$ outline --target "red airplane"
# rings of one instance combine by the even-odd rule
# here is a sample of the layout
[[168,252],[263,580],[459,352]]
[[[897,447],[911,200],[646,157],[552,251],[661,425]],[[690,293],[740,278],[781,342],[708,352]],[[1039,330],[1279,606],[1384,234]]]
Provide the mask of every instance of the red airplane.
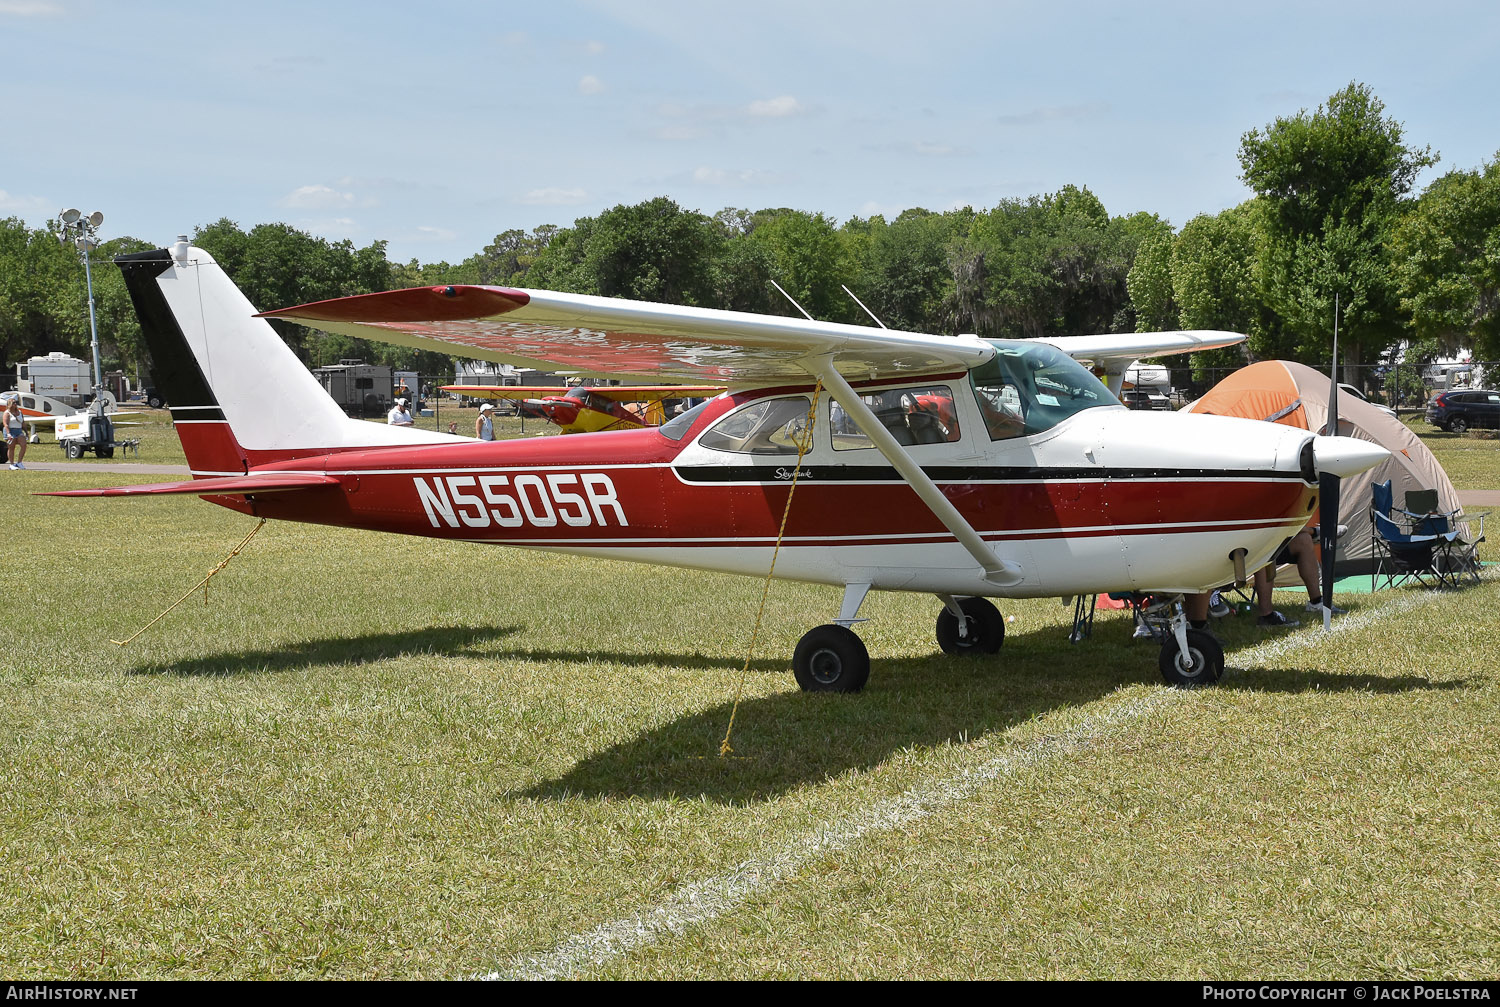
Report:
[[[668,399],[713,397],[726,390],[723,386],[574,386],[559,396],[557,388],[545,387],[473,385],[447,385],[441,390],[475,398],[488,398],[516,400],[539,411],[565,434],[633,429],[660,425],[666,418],[659,404]],[[625,403],[646,403],[648,408],[638,411],[628,408]]]
[[[940,599],[937,638],[946,653],[994,653],[1003,643],[1005,622],[988,598],[1068,596],[1132,590],[1174,597],[1223,585],[1265,564],[1308,520],[1320,473],[1349,475],[1377,463],[1387,452],[1363,441],[1228,417],[1128,411],[1071,351],[1118,378],[1130,358],[1238,342],[1235,333],[1166,333],[1083,336],[1045,342],[951,338],[800,319],[484,286],[444,286],[364,295],[256,314],[254,309],[208,254],[181,239],[173,247],[118,258],[195,479],[183,482],[66,492],[64,496],[194,495],[250,515],[765,576],[794,477],[798,483],[775,568],[777,576],[843,587],[839,616],[803,636],[793,657],[793,673],[804,690],[853,691],[864,686],[871,662],[852,626],[870,589],[927,592]],[[723,383],[733,389],[654,429],[491,443],[347,418],[264,320],[265,316],[482,359],[626,378]],[[1185,686],[1216,681],[1224,664],[1214,637],[1189,627],[1179,599],[1155,610],[1162,633],[1160,668],[1167,681]]]

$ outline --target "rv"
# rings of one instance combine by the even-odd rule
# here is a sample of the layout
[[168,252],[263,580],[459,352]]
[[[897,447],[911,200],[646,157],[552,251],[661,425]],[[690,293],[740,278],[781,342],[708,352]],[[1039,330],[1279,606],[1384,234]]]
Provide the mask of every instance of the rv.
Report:
[[313,372],[330,396],[348,415],[368,417],[383,415],[392,407],[394,395],[393,373],[391,368],[380,365],[368,365],[361,359],[341,359],[339,364],[316,368]]
[[19,392],[43,396],[63,402],[75,408],[81,408],[92,393],[93,382],[89,363],[61,352],[53,352],[43,356],[34,356],[17,365],[17,388]]

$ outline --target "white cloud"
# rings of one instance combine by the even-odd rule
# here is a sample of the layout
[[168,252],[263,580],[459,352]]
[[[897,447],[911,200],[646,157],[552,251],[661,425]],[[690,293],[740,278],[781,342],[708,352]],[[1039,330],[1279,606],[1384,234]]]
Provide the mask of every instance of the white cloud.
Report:
[[591,54],[600,54],[604,52],[606,47],[603,43],[596,40],[590,40],[586,45],[586,50]]
[[1042,107],[1021,113],[997,116],[997,122],[1008,125],[1025,125],[1056,121],[1088,119],[1105,116],[1111,107],[1103,102],[1084,105],[1054,106]]
[[658,139],[673,141],[688,141],[702,139],[709,135],[709,131],[701,127],[686,125],[671,125],[657,128],[652,134]]
[[529,191],[519,200],[524,205],[552,205],[556,206],[575,205],[582,203],[588,198],[586,191],[574,188],[570,189],[548,187]]
[[44,0],[0,0],[0,15],[9,15],[26,17],[31,16],[51,16],[63,14],[63,9],[61,4]]
[[577,89],[579,93],[587,95],[602,93],[605,89],[603,84],[598,78],[592,75],[586,75],[578,81]]
[[785,95],[770,99],[753,101],[747,107],[750,115],[760,117],[785,117],[799,114],[805,111],[805,107],[794,97],[789,95]]
[[434,241],[451,241],[457,237],[457,232],[450,229],[425,225],[416,226],[417,240]]
[[692,182],[704,185],[763,185],[774,184],[784,180],[784,176],[771,172],[758,169],[746,169],[730,170],[701,166],[693,170],[690,177]]
[[930,157],[947,157],[970,156],[976,153],[972,147],[938,143],[930,141],[907,140],[866,146],[867,150],[895,153],[906,153]]
[[0,190],[0,210],[44,211],[47,203],[45,197],[13,195],[5,190]]
[[339,191],[327,186],[314,184],[300,187],[278,201],[277,205],[288,208],[307,209],[329,209],[355,205],[355,197],[353,193]]

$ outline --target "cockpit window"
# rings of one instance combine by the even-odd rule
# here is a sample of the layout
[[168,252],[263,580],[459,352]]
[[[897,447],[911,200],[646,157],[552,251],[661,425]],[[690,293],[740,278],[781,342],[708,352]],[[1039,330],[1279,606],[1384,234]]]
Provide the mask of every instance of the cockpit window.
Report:
[[[952,391],[948,385],[934,385],[885,390],[861,396],[881,422],[901,445],[914,445],[950,443],[959,440],[960,430]],[[836,402],[830,402],[829,423],[835,450],[847,450],[873,447],[870,440]]]
[[697,442],[703,447],[722,451],[763,455],[796,454],[811,408],[810,400],[805,395],[759,401],[726,416],[703,434]]
[[1048,344],[990,341],[997,349],[996,357],[969,373],[976,400],[992,441],[1034,434],[1050,429],[1064,419],[1085,409],[1102,406],[1118,406],[1119,402],[1095,376],[1071,357]]

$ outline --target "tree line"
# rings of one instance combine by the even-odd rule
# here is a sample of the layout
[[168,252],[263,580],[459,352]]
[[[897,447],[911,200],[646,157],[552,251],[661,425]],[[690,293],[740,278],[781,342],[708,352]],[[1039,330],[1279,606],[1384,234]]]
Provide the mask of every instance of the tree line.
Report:
[[[1416,342],[1427,355],[1465,345],[1484,359],[1500,359],[1500,156],[1475,170],[1452,170],[1413,196],[1414,180],[1438,155],[1412,145],[1368,87],[1356,81],[1317,106],[1244,133],[1238,150],[1243,179],[1255,195],[1231,210],[1194,217],[1179,230],[1154,213],[1113,216],[1086,186],[1065,185],[1058,192],[939,212],[913,207],[888,220],[879,215],[838,222],[825,214],[789,208],[725,209],[707,216],[663,196],[575,220],[572,226],[503,231],[487,247],[456,264],[389,261],[384,240],[363,247],[316,237],[279,222],[243,228],[226,218],[197,229],[193,241],[213,254],[255,305],[270,307],[410,286],[450,283],[510,285],[786,315],[799,313],[772,287],[772,279],[814,317],[838,322],[871,323],[844,285],[891,328],[939,334],[973,333],[994,338],[1212,327],[1249,333],[1244,347],[1195,355],[1197,371],[1269,357],[1326,363],[1338,295],[1341,355],[1348,366],[1376,362],[1401,343]],[[74,248],[59,242],[56,225],[34,230],[12,217],[0,222],[0,358],[11,361],[56,349],[87,356],[88,334],[83,272]],[[95,296],[108,366],[149,373],[139,330],[111,255],[154,246],[129,237],[104,242],[95,254]],[[443,356],[321,333],[280,321],[273,323],[300,357],[313,366],[353,356],[434,374],[451,368]]]

